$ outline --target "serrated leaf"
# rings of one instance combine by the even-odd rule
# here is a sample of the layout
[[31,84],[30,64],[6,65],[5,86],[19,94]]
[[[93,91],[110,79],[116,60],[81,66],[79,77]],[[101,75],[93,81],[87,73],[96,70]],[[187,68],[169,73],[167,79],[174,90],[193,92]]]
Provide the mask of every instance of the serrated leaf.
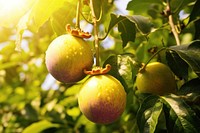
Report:
[[172,50],[178,54],[182,60],[184,60],[191,68],[200,78],[200,41],[193,41],[192,43],[188,45],[184,45],[178,46],[170,47],[170,50]]
[[[149,96],[145,99],[144,100],[142,103],[141,107],[140,108],[138,111],[137,116],[137,121],[139,129],[141,133],[144,132],[149,132],[150,128],[149,126],[150,126],[147,121],[151,116],[152,112],[152,108],[157,102],[159,97],[157,96],[152,95],[150,96]],[[157,125],[151,125],[154,126],[154,127]],[[152,122],[150,119],[149,121],[151,121],[150,123]],[[157,112],[156,112],[156,113],[160,114]],[[155,124],[157,123],[156,121]],[[153,131],[153,127],[152,128]]]
[[59,124],[55,124],[50,122],[46,120],[41,120],[43,121],[36,122],[32,124],[26,128],[25,129],[22,133],[29,133],[33,132],[36,133],[40,133],[46,129],[51,128],[55,127],[53,128],[59,127]]
[[190,18],[188,23],[189,23],[198,19],[200,19],[200,7],[199,9],[200,5],[200,1],[198,0],[197,0],[193,8],[191,13],[190,14]]
[[172,132],[176,133],[181,132],[194,133],[198,133],[200,126],[199,128],[200,122],[200,120],[192,109],[179,97],[173,94],[165,96],[161,96],[161,99],[165,105],[164,112],[165,112],[165,116],[167,120],[167,128],[168,132]]
[[188,67],[187,63],[182,60],[176,52],[172,51],[166,51],[166,56],[167,62],[169,66],[174,73],[176,75],[180,78],[182,78],[187,81],[188,77]]

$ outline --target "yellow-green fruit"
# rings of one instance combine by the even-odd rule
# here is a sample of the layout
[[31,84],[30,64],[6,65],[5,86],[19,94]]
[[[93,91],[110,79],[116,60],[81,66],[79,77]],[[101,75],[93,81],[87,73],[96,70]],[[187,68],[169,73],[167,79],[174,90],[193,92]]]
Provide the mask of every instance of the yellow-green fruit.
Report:
[[148,65],[143,70],[138,73],[136,80],[136,85],[138,89],[139,92],[146,93],[151,93],[155,94],[162,95],[169,93],[174,93],[176,89],[176,84],[175,77],[172,72],[168,66],[162,63],[158,62],[153,62],[153,63],[146,64]]
[[93,64],[93,55],[89,44],[88,44],[81,38],[75,37],[69,34],[65,34],[58,37],[52,41],[47,50],[45,60],[46,58],[46,65],[48,70],[52,76],[56,79],[61,82],[68,83],[76,82],[82,79],[86,76],[82,70],[86,69],[90,70]]
[[97,123],[104,124],[108,124],[113,122],[117,120],[121,115],[125,109],[126,103],[126,93],[123,86],[122,85],[117,79],[112,76],[108,75],[97,75],[89,78],[83,85],[81,89],[78,97],[78,101],[81,112],[91,121]]

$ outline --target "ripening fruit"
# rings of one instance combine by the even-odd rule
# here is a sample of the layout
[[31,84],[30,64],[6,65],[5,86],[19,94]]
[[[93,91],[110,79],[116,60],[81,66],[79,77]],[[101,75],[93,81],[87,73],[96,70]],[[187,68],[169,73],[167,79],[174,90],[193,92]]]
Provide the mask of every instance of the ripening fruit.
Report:
[[89,78],[83,85],[79,94],[78,99],[79,106],[81,111],[90,121],[101,124],[108,124],[113,122],[117,120],[121,115],[125,109],[126,103],[126,93],[123,86],[122,85],[117,79],[112,76],[108,75],[97,75]]
[[52,41],[48,48],[46,52],[46,65],[48,70],[53,77],[59,81],[65,83],[69,83],[76,82],[82,79],[86,76],[83,71],[84,69],[88,69],[90,70],[93,64],[93,54],[91,50],[90,45],[85,42],[82,38],[75,37],[69,34],[65,34],[58,37]]
[[169,93],[174,93],[176,89],[176,84],[175,77],[170,69],[167,65],[158,62],[148,63],[144,70],[140,71],[137,76],[136,81],[136,85],[139,92],[146,93],[151,93],[155,94],[162,95]]

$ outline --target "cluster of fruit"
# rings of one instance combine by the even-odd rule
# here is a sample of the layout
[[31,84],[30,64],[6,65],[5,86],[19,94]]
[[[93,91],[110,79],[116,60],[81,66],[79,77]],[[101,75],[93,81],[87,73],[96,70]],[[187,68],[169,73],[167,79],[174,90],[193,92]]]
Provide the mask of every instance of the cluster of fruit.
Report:
[[[93,66],[93,54],[91,49],[89,45],[82,37],[75,36],[71,34],[66,34],[58,37],[50,44],[46,52],[46,65],[48,70],[53,77],[59,81],[65,83],[72,83],[77,82],[83,79],[87,74],[92,74],[83,85],[78,96],[78,101],[81,112],[91,121],[96,123],[107,124],[111,123],[117,120],[121,115],[124,111],[126,106],[126,93],[123,86],[117,79],[110,75],[106,74],[106,70],[100,68],[96,70],[87,72],[86,70],[91,70]],[[145,93],[151,93],[161,95],[168,93],[174,92],[176,88],[176,84],[174,76],[169,68],[165,65],[159,62],[155,62],[143,66],[140,70],[137,76],[136,83],[138,90]],[[110,69],[109,65],[106,69]]]
[[85,116],[90,120],[96,123],[106,124],[114,122],[123,112],[125,108],[126,104],[126,94],[124,88],[119,81],[112,76],[107,74],[97,74],[102,71],[95,70],[90,72],[84,72],[84,70],[91,70],[93,65],[93,54],[91,49],[89,45],[83,38],[71,35],[72,34],[66,34],[58,37],[54,40],[52,42],[49,46],[46,52],[46,65],[48,70],[54,78],[61,82],[66,83],[72,83],[77,82],[84,78],[86,75],[85,73],[89,73],[93,72],[94,73],[83,85],[80,92],[78,97],[78,101],[80,109]]

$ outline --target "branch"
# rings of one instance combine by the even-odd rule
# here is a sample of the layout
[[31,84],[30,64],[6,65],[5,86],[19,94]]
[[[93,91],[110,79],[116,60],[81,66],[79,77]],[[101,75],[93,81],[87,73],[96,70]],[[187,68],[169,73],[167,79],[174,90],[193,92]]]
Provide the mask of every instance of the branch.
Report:
[[90,4],[89,5],[91,10],[92,18],[94,29],[94,37],[95,41],[94,39],[95,46],[96,56],[96,66],[100,66],[99,55],[100,57],[99,50],[99,42],[98,33],[98,29],[97,25],[98,27],[97,22],[98,22],[96,17],[93,4],[93,0],[90,0]]
[[169,24],[171,28],[171,30],[175,38],[176,42],[177,45],[181,45],[179,36],[177,31],[176,30],[175,25],[173,21],[173,17],[171,11],[169,0],[167,0],[166,14],[167,14],[169,22]]

